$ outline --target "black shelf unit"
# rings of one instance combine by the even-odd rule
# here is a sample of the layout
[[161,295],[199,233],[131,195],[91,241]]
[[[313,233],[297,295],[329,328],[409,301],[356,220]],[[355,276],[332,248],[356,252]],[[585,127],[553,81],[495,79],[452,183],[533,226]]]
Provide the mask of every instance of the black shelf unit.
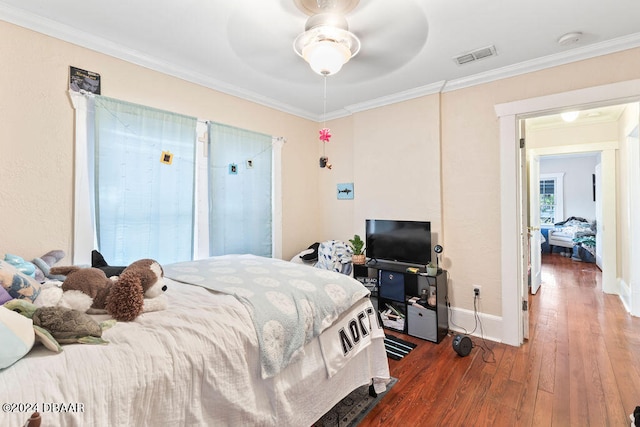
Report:
[[[436,276],[430,276],[425,273],[423,267],[416,273],[406,271],[406,265],[396,266],[390,263],[386,264],[375,263],[375,265],[369,264],[354,266],[354,277],[361,279],[377,277],[376,292],[372,292],[372,300],[377,301],[377,307],[380,313],[394,309],[401,314],[402,322],[390,320],[383,318],[383,323],[386,328],[437,343],[441,342],[448,332],[447,288],[447,271],[439,270]],[[417,306],[408,302],[413,297],[419,297],[423,289],[426,289],[428,295],[430,286],[435,287],[435,304],[432,306],[422,301]]]

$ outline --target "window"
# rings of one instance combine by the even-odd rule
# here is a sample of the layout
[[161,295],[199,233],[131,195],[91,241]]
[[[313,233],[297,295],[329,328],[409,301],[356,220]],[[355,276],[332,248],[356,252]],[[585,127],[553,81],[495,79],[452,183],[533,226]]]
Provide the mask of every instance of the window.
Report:
[[114,265],[127,265],[138,259],[153,258],[162,263],[174,262],[192,259],[194,242],[194,218],[196,118],[190,117],[103,97],[95,97],[95,106],[94,179],[95,229],[98,248],[107,261]]
[[220,124],[210,123],[208,131],[209,137],[209,163],[208,167],[209,203],[209,254],[216,255],[246,253],[268,257],[272,256],[272,224],[273,220],[272,171],[272,137],[254,132]]
[[[165,263],[195,259],[237,251],[281,258],[282,248],[281,150],[285,140],[217,124],[218,129],[251,137],[251,143],[228,150],[227,143],[211,152],[228,156],[217,163],[207,151],[206,124],[194,118],[116,100],[70,91],[70,96],[76,111],[74,230],[73,264],[91,264],[91,250],[98,248],[111,265],[125,265],[137,259],[149,257]],[[260,248],[245,246],[241,248],[224,246],[221,253],[210,241],[220,238],[220,229],[227,233],[225,226],[229,221],[239,227],[245,227],[253,222],[260,225],[261,239],[255,239],[254,229],[246,228],[240,238],[260,243]],[[250,175],[259,177],[261,187],[254,182],[241,187],[232,200],[215,186],[228,178],[245,178]],[[242,222],[234,211],[241,208],[246,214]],[[218,205],[219,200],[232,210],[227,212]],[[229,174],[229,164],[234,164],[234,174]],[[256,208],[257,198],[263,203],[261,208]],[[215,222],[215,218],[226,218],[226,222]],[[210,199],[210,188],[217,196]],[[249,189],[255,190],[251,196],[246,196]],[[269,215],[253,217],[256,212]],[[229,234],[233,242],[239,236]],[[215,172],[224,172],[213,179]],[[225,167],[218,171],[219,163]]]
[[541,225],[551,225],[562,221],[564,216],[563,209],[563,173],[556,173],[554,174],[540,174],[540,221]]

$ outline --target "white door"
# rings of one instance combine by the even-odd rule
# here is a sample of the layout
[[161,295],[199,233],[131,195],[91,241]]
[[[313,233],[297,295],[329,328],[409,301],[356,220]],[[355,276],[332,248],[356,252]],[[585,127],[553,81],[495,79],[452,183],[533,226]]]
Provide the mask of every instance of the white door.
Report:
[[521,255],[520,253],[521,287],[521,294],[522,298],[521,303],[523,327],[523,339],[529,339],[529,322],[528,305],[529,291],[528,287],[529,279],[529,243],[528,220],[529,213],[528,204],[528,187],[527,172],[526,151],[524,133],[525,120],[519,120],[519,143],[520,145],[518,153],[519,159],[519,180],[520,186],[519,190],[520,206],[520,214],[519,222]]
[[541,243],[540,222],[540,158],[537,154],[529,157],[529,225],[530,277],[530,290],[532,294],[536,294],[540,287],[541,283]]

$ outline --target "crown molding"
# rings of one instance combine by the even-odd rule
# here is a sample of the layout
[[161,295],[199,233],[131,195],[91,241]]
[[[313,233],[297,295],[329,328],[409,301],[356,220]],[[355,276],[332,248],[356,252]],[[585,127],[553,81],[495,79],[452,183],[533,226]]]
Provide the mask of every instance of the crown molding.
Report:
[[309,112],[244,89],[237,87],[190,70],[123,46],[43,17],[38,16],[10,6],[0,3],[0,19],[13,24],[107,55],[150,69],[165,74],[175,77],[233,96],[309,120],[319,121],[318,116]]
[[540,58],[454,80],[438,82],[359,103],[322,115],[312,113],[244,89],[226,83],[207,76],[128,48],[40,16],[0,3],[0,19],[19,26],[92,50],[159,72],[179,78],[223,93],[243,99],[296,116],[317,122],[341,118],[355,113],[441,92],[447,92],[524,74],[552,67],[638,47],[640,46],[640,33],[574,49]]
[[563,52],[527,61],[462,78],[448,81],[444,86],[443,92],[448,92],[477,85],[533,72],[566,64],[635,48],[640,46],[640,33],[636,33],[630,35],[586,46],[576,48]]
[[360,103],[351,105],[345,107],[345,110],[352,114],[358,112],[393,104],[412,99],[433,94],[440,93],[445,85],[446,81],[441,81],[430,84],[399,92]]

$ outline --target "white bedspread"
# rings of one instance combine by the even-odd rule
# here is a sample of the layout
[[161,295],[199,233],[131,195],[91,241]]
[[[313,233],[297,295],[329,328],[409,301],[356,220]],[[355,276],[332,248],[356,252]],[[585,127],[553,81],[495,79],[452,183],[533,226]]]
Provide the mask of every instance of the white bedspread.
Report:
[[384,382],[389,376],[387,360],[382,340],[376,340],[347,363],[339,373],[328,379],[319,342],[317,338],[304,347],[305,357],[285,369],[273,378],[261,379],[257,337],[246,309],[235,297],[167,280],[169,308],[164,311],[145,313],[132,322],[120,322],[103,334],[110,344],[102,346],[76,344],[64,346],[64,352],[55,354],[40,347],[12,366],[0,372],[0,404],[15,403],[13,412],[0,412],[0,426],[21,426],[29,416],[26,403],[42,412],[43,426],[231,426],[260,425],[305,426],[310,425],[351,390],[376,378]]
[[259,342],[263,378],[272,377],[298,358],[304,355],[303,346],[335,322],[339,315],[369,295],[369,291],[358,281],[344,274],[270,258],[246,254],[219,256],[200,260],[164,265],[165,276],[177,281],[202,287],[234,296],[245,306],[253,321]]

